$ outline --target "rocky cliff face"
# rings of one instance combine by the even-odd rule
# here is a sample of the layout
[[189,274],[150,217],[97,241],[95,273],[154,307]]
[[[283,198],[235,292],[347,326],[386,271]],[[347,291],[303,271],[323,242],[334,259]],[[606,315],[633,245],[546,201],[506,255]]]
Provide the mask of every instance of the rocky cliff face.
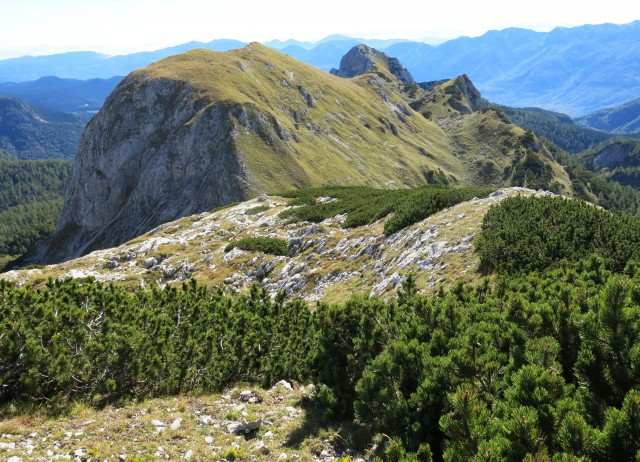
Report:
[[51,262],[75,257],[95,249],[114,246],[165,222],[245,198],[245,174],[237,156],[233,155],[233,126],[230,121],[237,108],[220,105],[207,105],[205,101],[194,98],[194,89],[188,84],[167,79],[145,81],[142,76],[134,75],[126,79],[90,123],[82,137],[74,171],[65,191],[65,203],[54,238],[42,250],[42,261]]
[[340,77],[347,78],[351,78],[374,71],[378,67],[389,70],[391,74],[405,84],[413,84],[415,82],[411,74],[400,62],[397,58],[392,58],[383,53],[376,50],[365,45],[361,44],[354,47],[346,54],[342,57],[339,69],[332,69],[331,73]]

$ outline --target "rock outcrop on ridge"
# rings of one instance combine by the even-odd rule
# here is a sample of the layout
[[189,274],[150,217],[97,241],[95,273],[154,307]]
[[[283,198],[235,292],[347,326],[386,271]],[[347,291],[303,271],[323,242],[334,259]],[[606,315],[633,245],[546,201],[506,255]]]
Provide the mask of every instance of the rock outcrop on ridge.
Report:
[[362,44],[354,47],[342,57],[339,69],[331,69],[331,74],[346,78],[352,78],[373,71],[378,67],[389,70],[393,76],[403,83],[409,85],[415,83],[410,71],[403,67],[398,58],[393,58],[366,45]]

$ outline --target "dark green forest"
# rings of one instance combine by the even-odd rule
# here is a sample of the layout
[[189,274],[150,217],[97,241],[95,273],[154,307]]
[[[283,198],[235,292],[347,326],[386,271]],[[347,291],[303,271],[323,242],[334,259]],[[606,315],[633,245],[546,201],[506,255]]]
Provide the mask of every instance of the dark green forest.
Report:
[[[534,131],[538,136],[546,138],[565,151],[575,154],[594,147],[620,136],[577,125],[568,115],[534,107],[526,108],[515,108],[492,103],[489,107],[493,107],[498,109],[508,116],[513,123],[525,129]],[[630,137],[635,135],[627,135]]]
[[63,186],[70,173],[72,166],[72,162],[55,160],[40,161],[0,160],[0,255],[18,256],[24,253],[36,246],[53,231],[58,216],[62,206],[62,194]]
[[4,150],[21,159],[57,159],[74,160],[79,139],[86,122],[84,118],[68,113],[59,112],[32,106],[25,102],[16,98],[5,96],[0,96],[0,149]]
[[[388,461],[447,460],[631,461],[640,458],[640,263],[636,258],[638,221],[559,197],[507,199],[488,213],[478,251],[484,268],[498,271],[477,284],[457,284],[432,296],[420,295],[411,275],[391,302],[357,295],[340,305],[321,303],[312,306],[280,296],[273,298],[256,286],[248,294],[232,297],[217,288],[207,288],[192,281],[179,288],[149,289],[132,292],[90,280],[49,281],[43,289],[0,283],[0,404],[35,403],[53,407],[79,400],[98,406],[121,400],[185,393],[217,392],[240,381],[270,386],[281,378],[318,383],[318,394],[308,406],[312,422],[335,429],[349,446],[367,446],[381,438],[388,443],[377,446],[377,456]],[[555,233],[565,239],[549,242]]]

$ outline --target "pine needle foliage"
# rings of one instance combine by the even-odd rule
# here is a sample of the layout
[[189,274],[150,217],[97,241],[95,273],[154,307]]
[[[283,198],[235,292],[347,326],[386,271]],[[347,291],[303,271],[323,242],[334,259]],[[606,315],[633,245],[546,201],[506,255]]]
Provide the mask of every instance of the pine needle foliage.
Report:
[[490,188],[464,187],[458,188],[436,185],[431,185],[413,189],[395,189],[385,190],[366,187],[347,187],[337,186],[291,191],[282,195],[293,199],[288,205],[301,205],[297,208],[291,208],[280,213],[280,218],[289,218],[293,221],[319,222],[337,215],[347,214],[343,227],[349,228],[368,225],[393,213],[393,216],[385,223],[384,232],[389,235],[426,218],[439,211],[475,197],[486,197],[494,190]]

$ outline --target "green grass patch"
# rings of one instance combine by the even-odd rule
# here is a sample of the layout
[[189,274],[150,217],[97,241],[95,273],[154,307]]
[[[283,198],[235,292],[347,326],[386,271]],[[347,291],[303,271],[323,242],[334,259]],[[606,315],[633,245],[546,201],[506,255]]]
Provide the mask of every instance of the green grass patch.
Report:
[[266,205],[260,205],[246,210],[245,214],[248,215],[254,215],[265,211],[269,209],[270,208],[269,206],[265,204]]
[[225,247],[225,251],[228,252],[235,248],[248,251],[255,251],[273,255],[284,256],[288,256],[288,245],[286,241],[278,238],[258,237],[247,237],[231,243]]
[[[384,233],[390,235],[439,211],[475,197],[485,197],[493,191],[492,189],[471,187],[458,188],[431,185],[413,189],[384,190],[361,186],[353,187],[335,186],[285,192],[282,196],[293,199],[288,205],[301,205],[296,208],[290,208],[280,213],[280,218],[288,218],[295,222],[302,221],[319,222],[340,214],[348,214],[342,227],[348,228],[368,225],[393,213],[394,215],[385,224]],[[318,201],[317,198],[333,198],[329,201]]]

